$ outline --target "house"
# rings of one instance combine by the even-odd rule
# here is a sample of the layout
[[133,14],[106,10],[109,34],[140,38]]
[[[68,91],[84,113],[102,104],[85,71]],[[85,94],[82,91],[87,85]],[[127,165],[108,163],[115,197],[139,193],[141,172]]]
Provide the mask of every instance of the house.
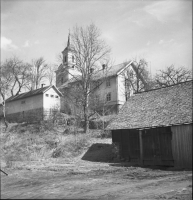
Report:
[[60,110],[60,99],[62,95],[60,91],[53,85],[45,87],[44,87],[24,93],[13,96],[7,99],[5,103],[6,107],[6,119],[11,122],[17,122],[34,121],[38,121],[44,119],[48,116],[53,112]]
[[164,165],[185,168],[192,168],[192,81],[189,81],[163,88],[153,90],[145,92],[138,93],[129,98],[113,121],[107,127],[108,130],[112,130],[112,142],[116,144],[119,148],[120,156],[126,160],[133,162],[140,163],[144,165]]
[[[98,102],[97,108],[100,112],[105,106],[106,114],[117,113],[125,102],[127,97],[127,96],[131,96],[133,92],[131,87],[130,90],[130,94],[128,95],[126,88],[125,80],[127,75],[126,71],[129,70],[133,73],[136,73],[136,62],[132,61],[127,61],[129,62],[108,67],[103,64],[100,69],[94,70],[96,69],[91,69],[90,73],[92,77],[93,82],[92,86],[95,89],[92,95],[96,102]],[[61,100],[61,109],[65,111],[65,106],[69,106],[69,102],[65,104],[67,98],[67,94],[69,94],[72,87],[77,84],[78,81],[81,81],[81,76],[80,72],[76,69],[76,59],[71,48],[70,41],[70,34],[68,38],[67,46],[62,52],[63,58],[63,62],[56,71],[56,85],[60,91],[64,94]]]

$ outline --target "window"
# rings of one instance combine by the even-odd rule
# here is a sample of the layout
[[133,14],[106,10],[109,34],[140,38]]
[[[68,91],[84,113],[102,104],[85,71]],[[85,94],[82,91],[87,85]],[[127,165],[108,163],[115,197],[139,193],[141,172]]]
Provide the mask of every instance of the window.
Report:
[[110,87],[110,80],[109,78],[106,82],[106,87]]
[[20,104],[25,104],[25,100],[24,100],[20,102],[22,103]]
[[67,62],[67,56],[64,57],[64,62]]
[[46,97],[49,97],[49,94],[46,94]]
[[111,101],[111,93],[108,93],[106,96],[106,101]]
[[55,95],[51,95],[51,98],[55,97],[53,96]]
[[58,98],[57,94],[55,97],[56,98]]

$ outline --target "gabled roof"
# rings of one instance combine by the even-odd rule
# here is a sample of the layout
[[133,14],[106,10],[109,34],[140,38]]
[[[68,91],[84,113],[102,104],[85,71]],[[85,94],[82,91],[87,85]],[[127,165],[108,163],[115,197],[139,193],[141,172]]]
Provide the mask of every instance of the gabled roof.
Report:
[[107,129],[111,130],[122,129],[141,129],[157,127],[166,126],[185,124],[192,123],[192,81],[189,81],[163,88],[151,90],[152,91],[143,92],[136,94],[128,99],[128,100],[123,106],[116,118],[110,123]]
[[93,74],[93,78],[94,80],[98,80],[102,78],[107,77],[115,76],[117,75],[129,66],[131,65],[132,61],[130,61],[126,64],[127,63],[123,63],[116,65],[113,66],[104,70],[100,70],[96,73]]
[[49,90],[51,88],[52,88],[57,92],[59,96],[62,96],[62,94],[54,85],[50,85],[50,86],[43,87],[38,89],[27,92],[13,96],[8,98],[6,101],[7,102],[13,101],[29,97],[36,95],[42,94]]
[[[126,63],[123,63],[116,65],[113,66],[103,70],[103,69],[96,71],[96,72],[94,71],[92,75],[94,81],[100,80],[101,79],[110,77],[118,75],[125,69],[131,65],[133,61],[129,61],[126,65]],[[71,79],[67,81],[62,85],[58,88],[63,88],[68,87],[69,82],[70,83],[73,83],[78,81],[81,80],[81,75],[76,75],[78,76],[74,77]]]

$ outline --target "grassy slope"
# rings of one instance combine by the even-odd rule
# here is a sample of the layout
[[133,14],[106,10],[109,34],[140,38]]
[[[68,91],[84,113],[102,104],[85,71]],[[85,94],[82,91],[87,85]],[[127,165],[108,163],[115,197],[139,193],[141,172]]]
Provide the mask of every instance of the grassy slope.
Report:
[[[57,127],[35,124],[10,124],[8,129],[5,131],[1,131],[0,141],[1,155],[1,161],[2,167],[13,167],[13,163],[19,161],[23,162],[28,161],[39,161],[53,159],[82,159],[92,161],[110,161],[111,157],[111,138],[101,139],[100,136],[100,131],[93,131],[88,134],[78,132],[74,135],[74,131],[68,131],[68,134],[66,134],[63,127]],[[106,145],[103,143],[108,143]]]

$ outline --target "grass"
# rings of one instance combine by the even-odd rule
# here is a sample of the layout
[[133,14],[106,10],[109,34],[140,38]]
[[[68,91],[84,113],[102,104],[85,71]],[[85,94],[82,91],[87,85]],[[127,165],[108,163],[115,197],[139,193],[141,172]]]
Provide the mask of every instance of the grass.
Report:
[[101,131],[96,131],[92,130],[89,134],[85,134],[82,130],[76,130],[72,128],[73,131],[68,131],[67,134],[64,128],[59,127],[55,127],[48,124],[27,124],[23,123],[19,124],[13,123],[15,124],[9,124],[9,128],[1,133],[0,138],[0,142],[1,158],[1,162],[4,162],[6,167],[13,167],[14,161],[39,161],[52,158],[73,158],[80,155],[92,144],[92,140],[102,136]]

